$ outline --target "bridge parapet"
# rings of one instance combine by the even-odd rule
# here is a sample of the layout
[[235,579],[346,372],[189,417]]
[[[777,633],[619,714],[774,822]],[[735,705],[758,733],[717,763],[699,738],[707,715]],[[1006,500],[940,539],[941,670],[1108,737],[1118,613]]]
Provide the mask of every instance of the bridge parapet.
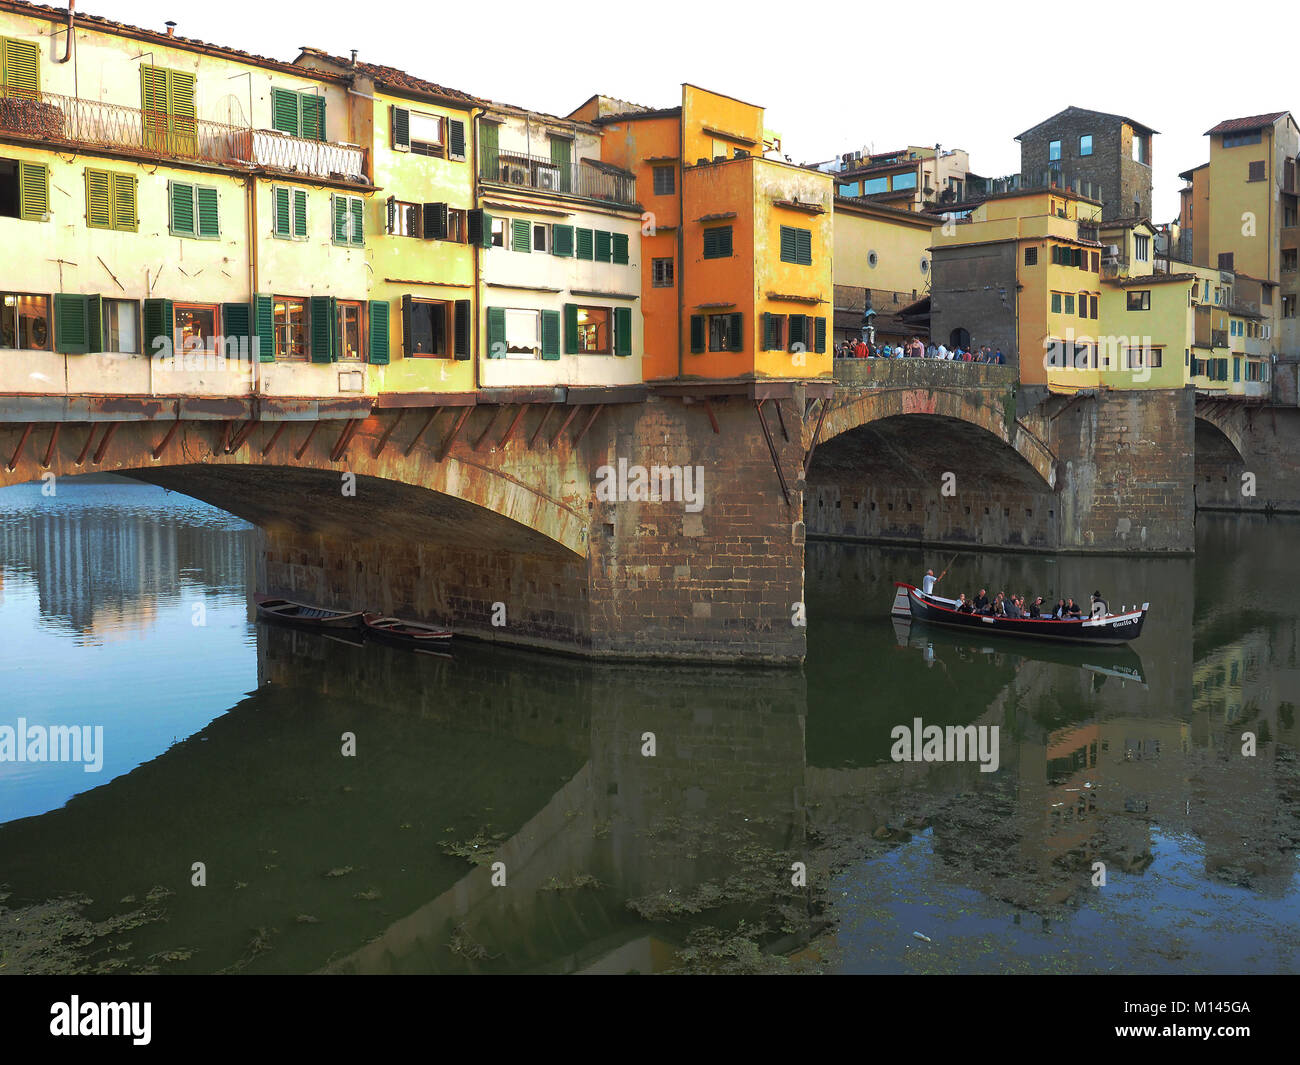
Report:
[[835,382],[840,386],[875,388],[895,388],[942,389],[963,388],[1002,391],[1013,390],[1018,382],[1017,369],[1012,366],[961,362],[935,359],[894,359],[870,358],[866,359],[836,359],[834,366]]

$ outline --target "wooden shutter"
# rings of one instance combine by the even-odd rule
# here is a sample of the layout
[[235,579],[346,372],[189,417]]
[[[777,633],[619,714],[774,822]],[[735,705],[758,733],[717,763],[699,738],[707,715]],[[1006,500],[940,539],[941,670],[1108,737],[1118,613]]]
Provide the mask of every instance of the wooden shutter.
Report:
[[138,232],[137,191],[137,179],[135,175],[116,173],[111,174],[113,229],[120,231]]
[[19,162],[20,219],[42,221],[49,210],[48,179],[48,168],[43,164]]
[[490,216],[480,209],[473,209],[468,212],[467,221],[468,244],[486,248],[491,246],[491,227]]
[[408,109],[392,105],[391,110],[391,122],[392,144],[393,149],[399,151],[410,151],[410,140],[409,129],[410,117]]
[[170,230],[173,235],[195,235],[194,187],[190,184],[172,181],[169,185]]
[[796,263],[802,265],[812,265],[811,240],[811,230],[796,230]]
[[325,109],[326,105],[324,97],[314,93],[300,93],[299,96],[301,104],[301,136],[307,139],[325,141]]
[[480,175],[483,180],[494,182],[499,181],[500,177],[499,148],[499,129],[496,123],[485,121],[479,121]]
[[267,363],[275,361],[274,319],[273,297],[269,295],[257,294],[251,300],[251,337],[260,362]]
[[337,306],[335,297],[318,296],[309,298],[311,362],[316,363],[326,363],[335,361],[337,357],[336,335],[337,329]]
[[744,350],[743,335],[743,315],[739,313],[729,314],[728,333],[728,351],[739,352]]
[[387,365],[390,361],[390,304],[386,301],[369,301],[368,309],[369,318],[367,335],[368,339],[368,362],[375,365]]
[[560,312],[545,310],[541,312],[542,338],[542,359],[549,361],[559,360],[560,356],[561,331]]
[[403,338],[402,352],[406,356],[411,356],[413,352],[412,335],[413,299],[410,295],[402,295],[401,300],[401,314]]
[[564,350],[566,354],[577,354],[579,350],[578,343],[578,306],[573,304],[564,304],[564,315],[565,323]]
[[241,346],[240,350],[252,351],[252,321],[250,304],[246,302],[224,303],[221,308],[221,333],[224,340],[236,339],[248,348]]
[[789,330],[788,347],[790,351],[807,350],[806,315],[789,315]]
[[68,354],[85,354],[90,350],[87,300],[83,295],[59,293],[54,295],[55,351]]
[[690,348],[692,353],[702,353],[705,349],[705,318],[701,315],[692,315],[690,319]]
[[425,203],[422,207],[422,223],[424,239],[434,239],[445,240],[448,232],[448,205],[444,203]]
[[351,220],[350,242],[354,245],[364,245],[364,200],[360,197],[347,197]]
[[512,238],[511,243],[513,251],[531,253],[531,237],[532,227],[531,222],[525,219],[512,219]]
[[612,234],[607,231],[596,230],[595,235],[595,262],[612,262]]
[[577,228],[575,233],[576,241],[576,258],[583,260],[593,260],[593,230],[582,228]]
[[770,313],[764,312],[762,316],[762,350],[772,350],[773,346],[773,324],[772,320],[774,316]]
[[169,122],[169,146],[174,155],[197,155],[197,128],[194,96],[195,76],[189,72],[170,70],[166,72]]
[[198,224],[198,236],[216,238],[219,234],[218,191],[215,187],[197,186],[195,190],[196,198],[196,209]]
[[466,156],[465,147],[465,125],[462,119],[448,119],[449,159],[463,161]]
[[815,325],[815,333],[814,348],[816,353],[825,353],[826,349],[826,317],[818,317],[814,319]]
[[87,332],[89,352],[100,352],[103,348],[103,317],[102,298],[99,294],[85,295],[87,310]]
[[470,300],[465,299],[455,301],[453,330],[454,336],[454,358],[459,361],[469,360],[471,356],[471,341],[472,305]]
[[506,337],[505,308],[489,307],[486,312],[487,330],[487,346],[486,357],[490,359],[506,358]]
[[291,236],[291,201],[290,190],[285,187],[274,187],[272,191],[273,195],[273,232],[275,236],[286,237]]
[[719,257],[719,235],[721,230],[717,228],[705,229],[703,233],[703,254],[704,258],[712,258]]
[[39,100],[39,47],[33,43],[14,39],[4,39],[2,56],[4,96]]
[[629,263],[629,239],[627,234],[621,233],[614,233],[612,236],[612,254],[614,263],[625,265]]
[[143,146],[147,149],[160,149],[165,147],[165,139],[167,127],[167,86],[166,71],[152,66],[142,66],[140,70],[141,76],[141,99],[143,138]]
[[296,136],[300,133],[299,93],[276,88],[272,88],[272,129]]
[[551,250],[553,255],[567,257],[572,256],[574,247],[574,227],[566,224],[553,224],[552,229]]
[[[170,349],[175,342],[174,331],[174,312],[173,301],[166,299],[145,299],[142,306],[143,336],[142,350],[157,354]],[[164,339],[166,344],[160,344]]]
[[307,238],[307,197],[306,190],[294,189],[292,193],[293,207],[293,237],[298,238]]
[[797,259],[796,241],[794,228],[782,225],[780,229],[780,258],[782,262],[795,263]]
[[106,171],[87,168],[85,174],[87,209],[86,217],[87,227],[108,229],[112,227],[113,216],[112,197],[112,176]]
[[629,307],[615,307],[614,312],[615,336],[614,352],[615,356],[630,356],[632,352],[632,313]]
[[331,196],[332,220],[332,238],[335,244],[346,244],[348,240],[348,206],[347,197],[335,194]]

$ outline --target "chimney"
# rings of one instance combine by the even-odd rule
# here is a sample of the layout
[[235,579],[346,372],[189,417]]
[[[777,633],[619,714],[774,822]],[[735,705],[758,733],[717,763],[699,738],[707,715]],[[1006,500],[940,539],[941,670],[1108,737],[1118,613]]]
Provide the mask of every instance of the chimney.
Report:
[[351,61],[350,65],[355,67],[357,62],[357,49],[353,48],[355,49],[351,49]]
[[167,35],[170,37],[174,37],[177,23],[170,20],[165,23],[167,31]]

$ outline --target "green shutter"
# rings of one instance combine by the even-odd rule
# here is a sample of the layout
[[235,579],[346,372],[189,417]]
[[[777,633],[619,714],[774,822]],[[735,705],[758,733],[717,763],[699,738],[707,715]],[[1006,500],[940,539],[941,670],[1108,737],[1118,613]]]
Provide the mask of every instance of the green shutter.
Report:
[[705,349],[705,318],[701,315],[692,315],[690,319],[690,347],[692,353],[702,353]]
[[454,348],[454,360],[465,361],[471,359],[471,343],[472,305],[469,299],[455,301],[454,306],[453,338]]
[[195,235],[194,187],[192,185],[173,181],[169,183],[170,225],[170,232],[174,235]]
[[560,312],[545,310],[541,311],[542,338],[542,360],[555,361],[560,358],[561,332]]
[[133,174],[111,173],[113,229],[120,231],[136,232],[138,228],[137,197],[137,179]]
[[409,130],[409,110],[404,108],[393,105],[391,109],[391,121],[392,147],[397,150],[409,150],[410,143]]
[[593,230],[584,228],[576,228],[576,258],[583,260],[593,260]]
[[797,252],[796,263],[803,265],[812,265],[811,238],[811,231],[807,230],[799,230],[796,237],[796,252]]
[[467,239],[470,246],[491,247],[491,231],[490,216],[480,209],[473,209],[468,212],[467,219]]
[[99,294],[85,296],[87,306],[88,344],[90,352],[100,352],[103,348],[103,316],[102,299]]
[[299,101],[298,93],[272,87],[272,129],[296,136],[300,134]]
[[49,210],[48,179],[48,169],[45,165],[26,162],[19,162],[20,219],[42,221]]
[[559,191],[567,193],[572,191],[572,152],[573,142],[566,138],[553,137],[549,138],[551,162],[559,172],[560,184]]
[[289,237],[291,233],[291,201],[290,190],[285,187],[274,187],[272,191],[273,195],[273,235],[280,237]]
[[814,347],[816,353],[825,353],[826,349],[826,317],[817,317],[815,320],[815,338]]
[[573,255],[574,241],[574,227],[566,224],[553,224],[552,229],[551,251],[554,255],[567,257]]
[[707,259],[720,257],[720,237],[721,229],[717,228],[703,230],[703,257]]
[[293,207],[293,237],[298,238],[306,238],[308,234],[307,227],[307,190],[295,189],[292,191]]
[[793,263],[797,261],[795,230],[791,227],[781,225],[780,230],[780,258],[782,262]]
[[762,350],[772,350],[773,346],[772,327],[772,321],[773,315],[765,311],[762,316]]
[[728,351],[739,352],[744,350],[743,335],[743,315],[739,313],[729,314],[728,342]]
[[491,359],[506,358],[506,337],[505,312],[504,308],[489,307],[486,312],[487,324],[487,358]]
[[158,354],[171,351],[175,342],[174,331],[174,312],[173,301],[166,299],[145,299],[143,303],[143,328],[144,332],[142,350],[150,354]]
[[113,216],[112,199],[112,176],[106,171],[87,168],[85,174],[87,208],[86,221],[88,227],[108,229],[112,227]]
[[347,197],[335,194],[331,198],[333,228],[333,242],[337,244],[348,244],[348,204]]
[[596,230],[595,235],[595,262],[612,262],[612,234],[607,231]]
[[85,296],[59,293],[54,296],[55,351],[68,354],[85,354],[90,350],[87,300]]
[[198,229],[198,236],[208,238],[215,238],[219,235],[218,191],[215,187],[197,186],[195,190],[197,207]]
[[386,301],[369,301],[368,360],[372,365],[387,365],[390,361],[390,304]]
[[632,352],[632,313],[630,308],[617,306],[614,310],[615,334],[614,355],[619,356],[630,356]]
[[512,224],[512,250],[520,252],[531,252],[531,236],[532,226],[530,221],[523,219],[513,219]]
[[573,304],[564,304],[564,311],[565,326],[564,349],[566,354],[578,354],[578,306]]
[[448,119],[449,158],[456,160],[464,160],[466,156],[465,131],[465,125],[463,121],[458,119]]
[[300,94],[302,119],[301,124],[301,136],[307,139],[325,141],[325,98],[317,94],[304,92]]
[[364,245],[364,200],[360,197],[350,197],[351,230],[350,239],[352,245]]
[[0,62],[3,66],[3,96],[24,98],[32,100],[39,99],[39,47],[31,42],[6,38],[3,42],[3,50],[0,54]]
[[260,362],[267,363],[275,361],[274,321],[274,308],[272,295],[254,295],[251,304],[252,341]]
[[251,325],[251,308],[248,302],[224,303],[221,309],[221,335],[226,340],[234,339],[241,342],[240,350],[241,354],[246,350],[252,352]]
[[424,239],[433,239],[446,240],[448,233],[448,206],[445,202],[423,203],[421,214]]
[[626,265],[629,261],[629,238],[627,234],[621,233],[614,233],[612,236],[612,246],[613,262],[616,264]]
[[315,363],[326,363],[335,361],[337,357],[337,347],[335,341],[337,329],[336,318],[336,302],[334,297],[321,297],[309,297],[311,352],[311,361]]
[[499,126],[495,123],[481,120],[479,124],[480,174],[483,180],[495,182],[500,180],[499,145]]

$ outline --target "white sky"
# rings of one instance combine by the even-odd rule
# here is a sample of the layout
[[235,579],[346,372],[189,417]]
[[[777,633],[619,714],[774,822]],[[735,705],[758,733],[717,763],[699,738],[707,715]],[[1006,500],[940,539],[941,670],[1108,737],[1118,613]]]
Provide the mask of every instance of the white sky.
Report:
[[1225,118],[1297,108],[1285,86],[1290,55],[1282,7],[1257,0],[1238,0],[1217,15],[1197,4],[1164,0],[1101,0],[1076,8],[1007,0],[921,3],[700,0],[492,0],[471,5],[403,0],[227,0],[198,6],[181,0],[79,0],[80,11],[158,30],[174,18],[178,34],[290,61],[302,44],[401,68],[449,87],[546,112],[565,114],[596,92],[652,106],[674,106],[684,80],[766,107],[766,126],[782,135],[784,152],[799,164],[869,145],[880,151],[935,142],[969,151],[974,172],[997,177],[1019,170],[1018,133],[1069,105],[1124,114],[1159,131],[1153,147],[1156,222],[1172,220],[1177,211],[1178,173],[1209,158],[1205,130]]

